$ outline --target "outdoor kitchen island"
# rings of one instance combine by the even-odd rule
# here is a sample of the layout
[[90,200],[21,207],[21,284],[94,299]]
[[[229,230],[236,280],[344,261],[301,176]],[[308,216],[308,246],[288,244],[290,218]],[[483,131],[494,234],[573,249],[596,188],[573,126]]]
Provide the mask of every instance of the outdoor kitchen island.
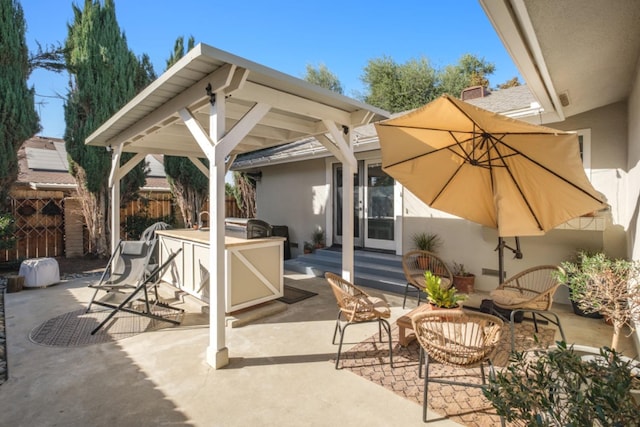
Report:
[[[283,296],[283,247],[284,237],[266,237],[249,239],[226,235],[225,243],[225,312],[229,313],[276,299]],[[159,239],[159,256],[161,262],[181,247],[182,251],[162,274],[162,280],[204,301],[209,302],[209,230],[173,229],[157,231]]]

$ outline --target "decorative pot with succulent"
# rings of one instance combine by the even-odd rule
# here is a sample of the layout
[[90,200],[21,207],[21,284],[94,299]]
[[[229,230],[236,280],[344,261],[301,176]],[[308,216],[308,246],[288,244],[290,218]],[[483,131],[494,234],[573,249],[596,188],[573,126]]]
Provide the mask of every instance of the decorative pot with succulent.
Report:
[[453,286],[444,289],[441,285],[441,278],[430,271],[425,271],[425,292],[427,295],[427,299],[430,304],[436,308],[460,308],[462,304],[459,304],[467,298],[466,295],[457,293],[457,289]]
[[616,349],[625,324],[634,331],[635,323],[640,321],[640,263],[636,261],[630,261],[619,259],[610,259],[603,253],[592,253],[585,251],[579,251],[576,262],[562,262],[563,273],[559,274],[559,279],[569,286],[572,298],[585,313],[599,313],[612,322],[613,330],[611,348]]
[[463,264],[454,261],[451,266],[452,273],[453,277],[453,284],[461,293],[469,294],[474,292],[475,275],[471,273],[466,270]]

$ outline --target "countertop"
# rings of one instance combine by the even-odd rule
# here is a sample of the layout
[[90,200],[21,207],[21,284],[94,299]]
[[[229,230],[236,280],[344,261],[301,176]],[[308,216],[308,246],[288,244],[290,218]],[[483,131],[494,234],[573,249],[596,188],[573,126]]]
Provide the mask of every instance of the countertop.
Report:
[[[177,229],[170,229],[168,230],[160,230],[156,231],[156,234],[173,238],[200,243],[208,245],[210,242],[210,235],[209,230]],[[271,242],[281,242],[287,239],[284,237],[274,236],[265,238],[247,239],[230,236],[225,236],[225,247],[230,247],[248,245]]]

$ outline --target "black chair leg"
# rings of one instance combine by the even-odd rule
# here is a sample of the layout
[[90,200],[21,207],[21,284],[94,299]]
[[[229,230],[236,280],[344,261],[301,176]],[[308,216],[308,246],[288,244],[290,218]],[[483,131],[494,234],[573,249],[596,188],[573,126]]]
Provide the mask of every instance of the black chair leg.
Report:
[[341,312],[339,312],[336,321],[336,326],[334,330],[334,336],[333,334],[332,344],[336,345],[336,336],[339,329],[342,335],[342,330],[340,326],[340,320]]
[[403,309],[405,308],[407,296],[409,286],[410,286],[408,282],[405,287],[403,303]]
[[340,339],[338,351],[336,361],[335,369],[340,369],[339,367],[339,363],[340,359],[342,346],[343,344],[343,339],[345,334],[346,328],[351,324],[347,323],[340,331]]
[[510,326],[511,340],[511,352],[514,353],[515,351],[515,316],[517,312],[515,310],[511,312],[509,322]]
[[[386,331],[388,336],[389,346],[389,351],[390,365],[393,369],[393,347],[391,331],[391,327],[387,320],[383,319],[379,319],[379,329],[381,324],[383,326]],[[382,337],[380,331],[380,341]]]
[[425,354],[424,361],[424,366],[425,370],[424,381],[423,404],[423,422],[427,423],[428,397],[428,387],[429,365],[429,357]]

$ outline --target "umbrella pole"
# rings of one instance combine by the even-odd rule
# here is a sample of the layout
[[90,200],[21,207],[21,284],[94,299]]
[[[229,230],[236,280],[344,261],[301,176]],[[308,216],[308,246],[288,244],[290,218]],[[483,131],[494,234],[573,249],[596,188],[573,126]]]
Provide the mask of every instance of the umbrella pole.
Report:
[[505,278],[504,275],[504,248],[506,247],[513,252],[516,259],[522,259],[523,255],[520,248],[520,244],[519,237],[515,237],[516,248],[514,248],[507,246],[502,237],[499,237],[499,241],[497,249],[499,253],[499,284],[501,284]]
[[499,255],[499,284],[501,284],[503,280],[504,276],[504,248],[505,244],[503,238],[499,237],[498,249]]

